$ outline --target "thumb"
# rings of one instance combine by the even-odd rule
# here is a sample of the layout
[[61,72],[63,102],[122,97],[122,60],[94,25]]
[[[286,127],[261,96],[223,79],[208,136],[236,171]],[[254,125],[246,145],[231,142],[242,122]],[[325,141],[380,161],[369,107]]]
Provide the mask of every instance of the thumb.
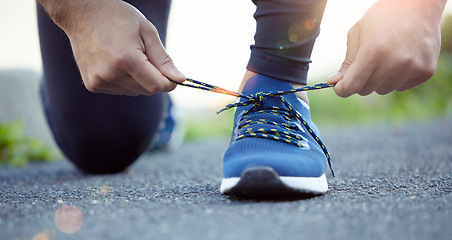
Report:
[[349,31],[347,37],[347,46],[346,55],[344,60],[340,68],[336,73],[332,75],[327,78],[327,83],[330,84],[336,83],[335,89],[336,91],[341,89],[342,85],[341,81],[344,77],[347,71],[354,62],[356,58],[356,56],[359,50],[359,27],[358,25],[354,25]]
[[153,62],[154,66],[166,77],[176,82],[181,83],[185,81],[186,77],[176,66],[172,59],[163,48],[163,46],[162,45],[162,50],[163,50],[158,58],[157,58],[155,63]]
[[143,40],[145,47],[146,51],[146,55],[151,64],[155,66],[160,72],[164,76],[172,80],[180,83],[184,82],[186,78],[184,74],[177,68],[172,59],[168,54],[165,49],[161,41],[155,28],[153,28],[151,34],[143,35]]

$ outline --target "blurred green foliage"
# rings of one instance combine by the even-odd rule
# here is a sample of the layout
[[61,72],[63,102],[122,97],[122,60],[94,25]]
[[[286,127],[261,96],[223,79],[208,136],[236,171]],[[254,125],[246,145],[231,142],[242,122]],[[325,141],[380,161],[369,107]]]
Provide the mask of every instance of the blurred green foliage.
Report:
[[8,165],[17,167],[26,165],[30,161],[51,161],[55,159],[55,157],[51,149],[43,144],[39,139],[24,136],[23,132],[24,128],[24,121],[13,121],[8,123],[0,123],[0,165]]
[[185,117],[184,126],[185,131],[184,140],[188,141],[193,140],[207,138],[223,137],[230,136],[232,129],[234,110],[225,111],[218,115],[213,111],[210,113],[188,115],[186,119]]
[[441,26],[442,48],[443,53],[446,52],[450,54],[452,54],[452,15],[447,15],[443,17]]

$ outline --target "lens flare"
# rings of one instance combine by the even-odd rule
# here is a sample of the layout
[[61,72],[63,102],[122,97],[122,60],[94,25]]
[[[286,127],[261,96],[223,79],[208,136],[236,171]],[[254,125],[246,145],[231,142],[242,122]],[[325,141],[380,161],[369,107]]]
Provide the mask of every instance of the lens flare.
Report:
[[43,233],[39,233],[35,235],[32,240],[50,240],[50,239],[47,234]]
[[295,43],[300,41],[305,37],[306,33],[305,33],[306,31],[304,27],[304,23],[302,22],[294,22],[296,23],[292,24],[288,31],[288,35],[289,39],[290,42]]
[[287,41],[285,40],[281,40],[276,43],[276,47],[278,51],[278,52],[282,53],[286,53],[287,52],[290,45],[291,44]]
[[304,22],[304,26],[307,30],[312,31],[316,26],[316,19],[309,19]]
[[79,208],[75,206],[69,205],[65,205],[61,207],[57,210],[57,211],[54,218],[55,224],[60,231],[65,233],[70,234],[77,232],[81,227],[83,224],[83,215]]
[[312,31],[316,28],[317,24],[317,20],[315,19],[308,19],[304,21],[299,21],[292,24],[288,30],[288,37],[290,42],[293,43],[297,43],[301,42],[308,37],[312,35]]
[[111,188],[107,185],[103,185],[99,187],[99,193],[104,196],[105,196],[109,195]]

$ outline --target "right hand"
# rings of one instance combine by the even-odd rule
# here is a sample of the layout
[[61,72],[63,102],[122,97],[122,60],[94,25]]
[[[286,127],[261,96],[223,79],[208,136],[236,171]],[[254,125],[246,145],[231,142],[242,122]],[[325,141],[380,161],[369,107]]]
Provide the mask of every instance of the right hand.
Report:
[[364,96],[374,92],[383,95],[395,91],[403,91],[417,86],[431,78],[436,69],[441,46],[440,23],[446,1],[415,0],[378,0],[352,28],[348,33],[346,57],[339,71],[327,79],[328,84],[337,83],[334,89],[338,96],[347,97],[356,93]]
[[169,92],[177,86],[166,78],[182,83],[186,77],[178,70],[170,57],[165,51],[156,29],[138,10],[129,4],[120,0],[87,1],[83,6],[76,9],[67,15],[69,19],[65,19],[66,26],[62,26],[71,42],[75,59],[79,67],[85,87],[92,92],[135,96],[140,95],[150,95],[162,92]]

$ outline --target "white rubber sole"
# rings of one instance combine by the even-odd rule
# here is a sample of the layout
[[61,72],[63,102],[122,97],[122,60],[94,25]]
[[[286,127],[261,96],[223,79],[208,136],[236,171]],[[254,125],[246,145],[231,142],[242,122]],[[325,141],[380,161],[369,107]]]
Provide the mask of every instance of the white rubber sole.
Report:
[[328,191],[328,186],[325,174],[319,177],[292,177],[280,176],[270,167],[257,167],[245,170],[241,177],[223,178],[220,188],[221,194],[249,197],[271,197],[269,198],[282,196],[289,197],[293,196],[308,197],[324,194]]

